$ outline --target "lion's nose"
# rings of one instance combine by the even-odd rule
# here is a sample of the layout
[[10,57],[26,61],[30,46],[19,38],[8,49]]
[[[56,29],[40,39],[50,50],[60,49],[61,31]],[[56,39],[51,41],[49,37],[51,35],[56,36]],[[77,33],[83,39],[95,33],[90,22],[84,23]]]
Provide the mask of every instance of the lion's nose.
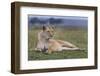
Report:
[[52,36],[53,35],[49,36],[52,37]]
[[50,35],[50,37],[53,37],[53,35]]

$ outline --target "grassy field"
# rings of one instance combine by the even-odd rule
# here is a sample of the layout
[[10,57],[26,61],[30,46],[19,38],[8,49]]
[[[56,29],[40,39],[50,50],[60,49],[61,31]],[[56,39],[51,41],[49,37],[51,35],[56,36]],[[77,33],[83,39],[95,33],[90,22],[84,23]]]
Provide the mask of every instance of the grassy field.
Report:
[[55,36],[54,34],[54,39],[59,39],[71,42],[72,43],[82,49],[84,48],[84,50],[80,51],[76,50],[78,51],[69,51],[55,52],[51,54],[45,54],[41,52],[36,52],[34,49],[36,46],[37,41],[36,43],[37,39],[37,33],[39,30],[40,29],[36,29],[32,28],[34,29],[29,29],[28,34],[28,60],[48,60],[52,59],[50,60],[57,59],[68,59],[83,58],[87,58],[87,53],[88,55],[87,50],[87,31],[83,29],[56,29]]

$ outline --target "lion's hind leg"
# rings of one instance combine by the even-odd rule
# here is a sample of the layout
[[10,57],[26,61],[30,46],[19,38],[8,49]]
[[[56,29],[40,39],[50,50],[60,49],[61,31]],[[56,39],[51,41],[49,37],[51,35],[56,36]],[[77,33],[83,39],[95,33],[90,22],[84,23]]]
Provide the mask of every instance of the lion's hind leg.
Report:
[[78,48],[78,47],[71,43],[66,41],[60,40],[56,40],[63,46],[61,47],[73,48]]
[[74,48],[62,47],[62,50],[67,50],[72,51],[81,50],[78,48]]

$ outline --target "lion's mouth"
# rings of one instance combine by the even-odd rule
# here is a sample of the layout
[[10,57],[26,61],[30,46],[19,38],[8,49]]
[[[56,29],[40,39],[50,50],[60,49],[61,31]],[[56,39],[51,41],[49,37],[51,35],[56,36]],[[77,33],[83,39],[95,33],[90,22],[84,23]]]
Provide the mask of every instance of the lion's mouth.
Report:
[[47,41],[51,39],[52,38],[48,38],[46,39]]

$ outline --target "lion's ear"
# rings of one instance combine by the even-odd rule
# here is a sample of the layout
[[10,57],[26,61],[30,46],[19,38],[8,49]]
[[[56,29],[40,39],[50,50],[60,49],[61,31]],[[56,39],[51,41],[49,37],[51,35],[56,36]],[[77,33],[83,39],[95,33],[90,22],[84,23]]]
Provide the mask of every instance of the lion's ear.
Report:
[[55,30],[55,26],[52,25],[52,29]]
[[43,31],[47,30],[46,29],[46,26],[43,26]]
[[51,29],[54,31],[55,30],[55,26],[51,25]]

